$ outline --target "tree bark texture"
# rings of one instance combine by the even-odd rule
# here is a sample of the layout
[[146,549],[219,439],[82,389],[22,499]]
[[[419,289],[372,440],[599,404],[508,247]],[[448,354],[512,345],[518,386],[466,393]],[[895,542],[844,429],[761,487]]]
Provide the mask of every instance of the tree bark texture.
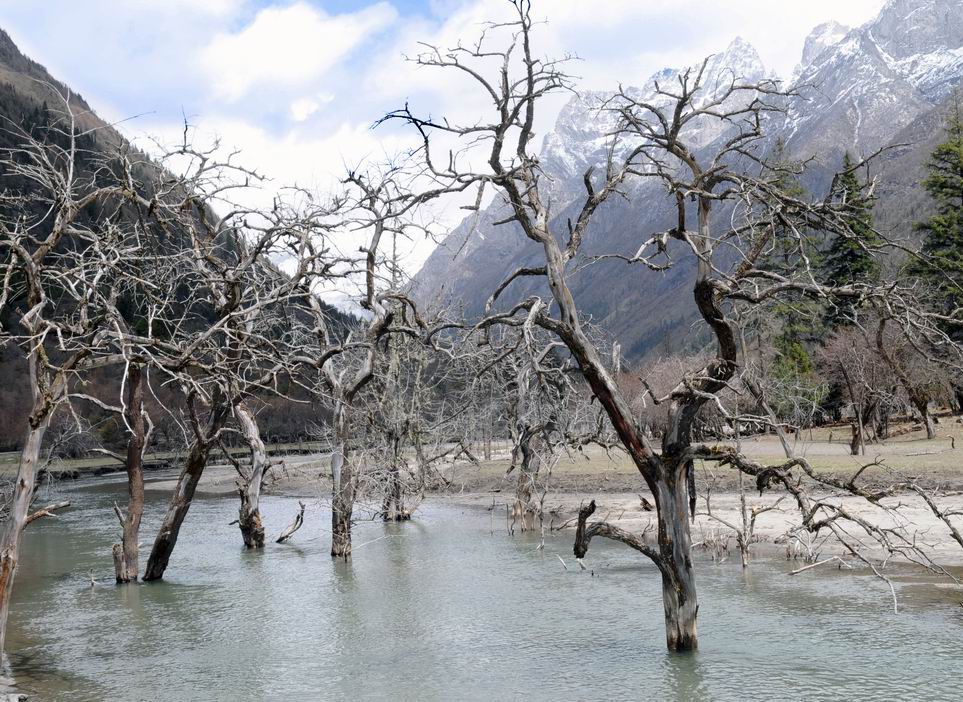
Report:
[[522,431],[520,442],[521,461],[517,477],[515,501],[513,508],[513,523],[520,524],[521,532],[534,530],[535,524],[536,511],[532,504],[532,493],[534,484],[538,474],[540,460],[535,448],[536,438],[533,431],[526,427]]
[[349,435],[349,409],[344,401],[338,400],[333,416],[335,443],[331,454],[332,488],[332,532],[331,553],[333,557],[349,558],[351,554],[351,527],[355,485],[348,447]]
[[126,413],[126,420],[130,434],[128,440],[126,459],[126,469],[128,480],[128,503],[126,515],[117,514],[121,517],[122,535],[122,543],[113,547],[116,582],[121,583],[135,582],[139,574],[139,533],[144,507],[143,455],[146,439],[146,423],[143,408],[143,371],[140,366],[132,364],[128,367],[126,380],[128,393]]
[[43,437],[49,424],[50,413],[38,415],[35,406],[21,455],[13,496],[8,517],[0,533],[0,656],[4,652],[5,632],[14,579],[19,559],[22,531],[27,519],[35,484],[37,468]]
[[668,481],[660,482],[655,496],[658,506],[658,538],[661,567],[663,598],[667,649],[674,651],[689,651],[698,649],[697,625],[698,603],[695,580],[691,557],[690,514],[686,473],[688,467],[682,466]]
[[204,436],[197,436],[191,446],[189,452],[179,476],[166,513],[154,542],[143,577],[144,581],[152,581],[162,579],[177,541],[180,529],[191,505],[198,484],[208,460],[213,439],[223,426],[227,416],[227,407],[219,404],[212,408]]
[[245,546],[252,549],[263,548],[265,540],[265,531],[259,508],[259,498],[267,464],[266,450],[254,415],[243,401],[234,408],[243,437],[250,448],[251,460],[250,471],[238,477],[238,491],[240,498],[239,516],[238,523]]

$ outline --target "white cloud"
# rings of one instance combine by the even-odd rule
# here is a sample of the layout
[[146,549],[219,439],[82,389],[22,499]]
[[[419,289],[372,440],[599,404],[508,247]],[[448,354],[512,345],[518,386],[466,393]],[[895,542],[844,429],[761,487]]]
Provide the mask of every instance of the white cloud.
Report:
[[380,3],[353,14],[329,16],[302,1],[286,7],[270,7],[259,12],[250,24],[237,33],[222,33],[216,36],[200,58],[211,82],[211,87],[217,97],[237,100],[255,88],[263,85],[295,87],[316,79],[341,61],[372,34],[384,28],[396,18],[396,11],[388,3]]
[[[390,125],[371,132],[368,125],[383,114],[408,102],[415,112],[467,122],[491,113],[490,100],[459,72],[419,69],[404,61],[401,54],[417,54],[421,40],[446,48],[475,39],[486,21],[506,18],[511,6],[503,0],[425,0],[421,13],[400,15],[388,0],[339,15],[322,11],[318,0],[259,0],[260,11],[251,0],[84,0],[47,0],[43,14],[22,0],[0,0],[0,23],[37,60],[90,100],[95,110],[117,119],[147,112],[148,116],[122,126],[129,133],[149,132],[178,139],[182,110],[207,138],[218,134],[225,146],[242,149],[242,161],[271,175],[275,186],[292,183],[324,189],[336,182],[345,164],[356,165],[363,157],[379,160],[403,147],[412,134]],[[535,50],[540,57],[576,53],[582,60],[570,66],[585,88],[612,88],[616,83],[637,84],[665,65],[686,65],[726,46],[737,33],[754,44],[767,66],[787,76],[799,59],[804,38],[816,24],[832,19],[855,26],[875,16],[884,0],[807,0],[801,3],[766,0],[604,0],[540,0],[534,3],[536,16],[549,21],[536,27]],[[541,108],[535,130],[544,136],[567,97],[561,94]],[[452,207],[439,209],[439,216],[451,222],[464,212]],[[80,35],[101,37],[97,42],[76,42]],[[425,256],[424,246],[412,258],[413,266]]]
[[302,122],[306,120],[318,111],[323,104],[329,103],[334,100],[334,95],[329,93],[322,93],[315,96],[299,98],[292,102],[290,106],[290,111],[291,119],[296,122]]
[[201,2],[194,0],[126,0],[127,9],[145,10],[151,12],[158,11],[180,13],[187,12],[204,14],[217,17],[229,16],[242,8],[245,0],[205,0]]

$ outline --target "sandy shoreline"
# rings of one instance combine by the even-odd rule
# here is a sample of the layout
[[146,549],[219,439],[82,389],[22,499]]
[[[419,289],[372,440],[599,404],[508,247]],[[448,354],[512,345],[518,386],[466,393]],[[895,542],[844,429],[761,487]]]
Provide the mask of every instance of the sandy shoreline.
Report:
[[[571,527],[579,507],[594,498],[598,507],[594,519],[603,519],[637,535],[646,531],[655,540],[654,512],[644,510],[640,497],[653,501],[635,468],[622,455],[593,452],[561,461],[554,470],[544,500],[546,530]],[[514,500],[515,476],[505,474],[510,459],[504,450],[478,465],[456,464],[441,471],[451,485],[446,489],[427,492],[424,504],[449,504],[495,511],[496,525],[510,529],[509,506]],[[882,506],[900,506],[897,514],[851,496],[832,498],[851,512],[883,527],[902,527],[939,565],[963,566],[963,548],[951,538],[948,529],[915,493],[883,499]],[[798,556],[810,550],[822,557],[842,553],[839,544],[797,530],[797,538],[791,535],[801,518],[794,502],[779,489],[759,495],[750,481],[745,482],[748,508],[772,508],[757,516],[752,551],[760,555],[785,555],[788,549]],[[873,447],[878,455],[889,455],[896,460],[915,459],[915,478],[928,486],[941,488],[939,508],[963,511],[963,494],[957,493],[963,477],[959,467],[963,457],[962,449],[950,449],[948,439],[920,443],[911,439]],[[733,530],[724,523],[741,526],[740,498],[732,470],[716,470],[711,498],[712,517],[707,512],[705,493],[709,473],[697,467],[697,512],[693,524],[693,543],[716,550],[725,547],[732,558],[739,558]],[[327,456],[314,454],[282,457],[265,486],[265,493],[304,498],[324,504],[330,494],[330,478],[326,476]],[[849,467],[872,461],[876,456],[850,457],[841,443],[806,446],[815,466],[822,456],[837,475],[849,475]],[[226,465],[212,465],[206,470],[197,491],[204,495],[229,495],[235,493],[235,469]],[[773,441],[747,442],[744,449],[761,460],[779,462]],[[148,478],[147,491],[169,493],[175,484],[173,472]],[[890,481],[895,476],[876,468],[865,476],[869,483]],[[864,538],[866,554],[882,555],[870,540]],[[371,499],[371,509],[376,509],[377,497]]]

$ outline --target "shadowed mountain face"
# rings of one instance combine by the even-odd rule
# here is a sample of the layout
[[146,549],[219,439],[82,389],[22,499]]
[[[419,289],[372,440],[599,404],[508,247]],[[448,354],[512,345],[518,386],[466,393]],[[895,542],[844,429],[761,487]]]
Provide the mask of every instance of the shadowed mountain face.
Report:
[[[21,147],[24,132],[42,139],[61,140],[63,136],[45,128],[55,125],[60,129],[68,128],[64,98],[68,96],[76,131],[81,134],[77,139],[79,171],[89,170],[89,160],[125,145],[124,137],[96,115],[82,98],[50,75],[44,67],[23,55],[5,32],[0,28],[0,150]],[[28,385],[25,381],[27,368],[21,349],[12,344],[0,345],[0,451],[18,449],[26,430],[26,421],[31,405]],[[270,404],[259,419],[262,433],[282,439],[295,438],[316,417],[317,407],[302,405],[292,413],[289,402],[276,409]],[[108,369],[91,373],[89,392],[105,397],[116,396],[118,383],[115,371]],[[7,173],[0,167],[0,191],[30,193],[35,184]],[[102,442],[109,446],[125,440],[124,435],[110,418],[95,426]],[[0,314],[0,324],[4,330],[17,330],[17,317],[9,308]],[[352,324],[352,318],[324,305],[337,328]],[[176,247],[189,244],[186,236],[180,243],[175,231],[169,244]],[[173,403],[181,399],[169,393],[163,397]],[[266,265],[266,274],[279,275],[275,269]],[[93,410],[89,418],[94,425],[97,412]]]
[[[15,148],[20,145],[19,133],[36,133],[57,118],[52,111],[63,113],[64,103],[60,96],[69,94],[66,86],[56,81],[42,66],[23,55],[5,32],[0,29],[0,149]],[[25,381],[26,366],[19,348],[8,345],[0,347],[0,450],[10,450],[18,447],[26,427],[22,419],[29,411],[31,401]],[[96,150],[99,144],[118,144],[123,138],[97,118],[79,95],[73,94],[70,98],[70,106],[77,116],[78,127],[83,130],[100,128],[95,135],[86,136],[80,145],[83,149]],[[21,182],[0,172],[0,189],[19,191],[30,187],[28,183]],[[12,318],[4,317],[0,322],[8,330],[13,323]]]
[[[805,43],[801,59],[791,79],[800,94],[788,102],[786,113],[770,120],[767,130],[772,143],[781,138],[791,159],[813,159],[802,181],[811,192],[823,194],[847,151],[866,157],[880,148],[900,144],[877,160],[880,202],[876,214],[877,226],[891,235],[912,236],[912,223],[925,215],[928,204],[919,185],[929,151],[941,140],[942,118],[952,93],[963,77],[963,0],[889,0],[876,19],[854,30],[832,22],[816,27]],[[620,341],[624,355],[631,360],[679,350],[699,337],[691,296],[691,268],[683,265],[661,274],[609,260],[581,267],[573,279],[573,291],[582,311]],[[493,226],[508,213],[498,198],[476,219],[466,219],[429,258],[415,280],[416,295],[425,302],[449,304],[471,316],[480,314],[489,295],[503,278],[518,266],[535,265],[541,252],[512,225]],[[611,132],[613,118],[596,109],[610,94],[588,91],[572,99],[560,113],[554,131],[545,137],[540,159],[551,185],[557,231],[563,231],[583,195],[582,175],[588,167],[604,163],[607,132]],[[616,252],[630,256],[651,233],[673,226],[671,204],[655,181],[632,184],[629,202],[614,200],[604,205],[586,238],[585,254]],[[770,76],[752,46],[738,38],[708,62],[704,83],[709,93],[736,76],[753,81]],[[533,292],[548,293],[539,282],[515,281],[500,306],[505,307]],[[706,149],[722,136],[715,125],[696,125],[688,138]],[[654,81],[671,81],[679,70],[665,68],[633,91],[651,98]],[[729,213],[721,208],[714,217],[725,218]]]

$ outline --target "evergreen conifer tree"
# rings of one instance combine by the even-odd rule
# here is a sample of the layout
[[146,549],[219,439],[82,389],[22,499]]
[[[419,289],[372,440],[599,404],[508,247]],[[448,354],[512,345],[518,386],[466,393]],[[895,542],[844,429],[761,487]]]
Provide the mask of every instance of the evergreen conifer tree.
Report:
[[[879,264],[871,250],[882,242],[873,228],[872,215],[872,201],[865,195],[863,186],[857,175],[851,155],[847,152],[844,156],[842,171],[836,179],[834,196],[846,206],[849,234],[835,236],[825,252],[821,265],[822,278],[826,283],[837,286],[863,282],[874,283],[879,281],[881,273]],[[827,311],[825,321],[830,331],[848,324],[855,314],[857,303],[851,300],[838,300]]]
[[[956,99],[947,118],[945,141],[935,148],[928,163],[928,175],[922,184],[935,203],[936,212],[927,220],[918,224],[916,229],[924,234],[921,252],[924,257],[912,265],[911,272],[929,283],[935,293],[934,299],[940,312],[946,315],[961,317],[960,312],[963,301],[963,117],[958,99]],[[963,337],[963,317],[959,323],[946,330],[958,338]]]

